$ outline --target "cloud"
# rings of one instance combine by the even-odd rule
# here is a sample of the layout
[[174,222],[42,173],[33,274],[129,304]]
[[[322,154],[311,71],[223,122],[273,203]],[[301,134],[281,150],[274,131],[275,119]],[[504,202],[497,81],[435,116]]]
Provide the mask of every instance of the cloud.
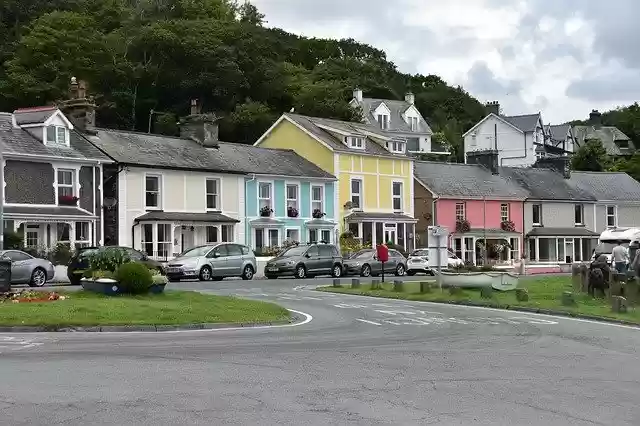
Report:
[[636,100],[640,91],[640,49],[634,48],[634,41],[640,38],[640,27],[635,23],[640,11],[640,3],[636,0],[568,0],[553,2],[546,0],[448,0],[442,3],[431,0],[397,0],[392,3],[380,0],[252,0],[265,15],[269,24],[306,36],[341,38],[353,38],[383,50],[402,72],[436,74],[451,84],[460,84],[481,101],[499,100],[508,115],[541,111],[545,119],[555,123],[583,117],[592,109],[606,110]]

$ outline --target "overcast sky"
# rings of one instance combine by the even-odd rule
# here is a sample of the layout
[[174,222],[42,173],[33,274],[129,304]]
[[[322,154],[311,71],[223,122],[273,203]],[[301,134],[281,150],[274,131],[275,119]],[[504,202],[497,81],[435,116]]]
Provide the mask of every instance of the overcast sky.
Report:
[[451,84],[459,84],[482,102],[498,100],[507,115],[542,112],[544,121],[552,124],[573,119],[584,119],[592,109],[606,110],[635,102],[640,96],[640,48],[634,47],[634,40],[640,40],[640,26],[636,24],[640,11],[640,0],[329,0],[251,0],[266,16],[267,26],[276,26],[301,35],[337,38],[353,38],[384,50],[401,71],[409,73],[436,74]]

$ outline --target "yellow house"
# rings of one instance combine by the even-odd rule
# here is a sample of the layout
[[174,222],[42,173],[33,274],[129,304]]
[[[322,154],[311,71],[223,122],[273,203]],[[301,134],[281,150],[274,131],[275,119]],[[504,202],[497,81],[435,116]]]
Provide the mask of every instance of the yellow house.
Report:
[[414,214],[413,159],[406,154],[406,140],[368,124],[311,117],[294,114],[283,114],[254,145],[269,148],[291,149],[338,178],[338,185],[333,202],[321,205],[333,205],[335,217],[339,220],[342,231],[349,230],[366,245],[392,241],[410,251],[415,247],[415,223]]

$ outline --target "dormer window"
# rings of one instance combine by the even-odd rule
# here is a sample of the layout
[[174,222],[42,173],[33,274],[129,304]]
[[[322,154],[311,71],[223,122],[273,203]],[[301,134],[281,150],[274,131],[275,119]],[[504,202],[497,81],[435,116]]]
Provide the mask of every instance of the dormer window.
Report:
[[377,117],[378,124],[379,124],[381,129],[386,130],[389,128],[390,118],[390,116],[385,114],[379,114]]
[[55,126],[51,125],[46,127],[46,143],[49,144],[68,145],[68,129],[62,126]]
[[346,138],[346,142],[349,147],[355,149],[364,149],[364,145],[365,141],[364,142],[364,137],[358,136],[349,136]]
[[408,117],[408,123],[411,129],[411,131],[415,131],[414,132],[418,130],[418,117]]
[[389,151],[393,153],[404,154],[406,150],[406,144],[405,142],[397,141],[391,141],[386,144]]

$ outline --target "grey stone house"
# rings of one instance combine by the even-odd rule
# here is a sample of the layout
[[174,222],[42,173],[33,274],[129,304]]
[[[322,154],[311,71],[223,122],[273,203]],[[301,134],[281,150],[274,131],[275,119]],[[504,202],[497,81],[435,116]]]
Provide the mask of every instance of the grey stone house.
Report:
[[636,149],[632,140],[625,134],[615,126],[606,126],[602,124],[602,117],[600,111],[594,110],[590,113],[588,125],[579,125],[573,126],[572,131],[575,137],[576,146],[576,150],[591,140],[599,140],[609,156],[614,157],[627,157],[633,155]]
[[76,246],[102,244],[102,204],[101,185],[103,164],[112,162],[90,143],[76,130],[86,127],[88,117],[80,117],[74,114],[76,104],[90,101],[77,98],[78,85],[74,83],[75,98],[57,108],[53,106],[20,109],[10,113],[0,113],[0,152],[2,156],[2,165],[0,174],[2,193],[4,229],[17,232],[23,236],[25,246],[47,250],[61,242]]

